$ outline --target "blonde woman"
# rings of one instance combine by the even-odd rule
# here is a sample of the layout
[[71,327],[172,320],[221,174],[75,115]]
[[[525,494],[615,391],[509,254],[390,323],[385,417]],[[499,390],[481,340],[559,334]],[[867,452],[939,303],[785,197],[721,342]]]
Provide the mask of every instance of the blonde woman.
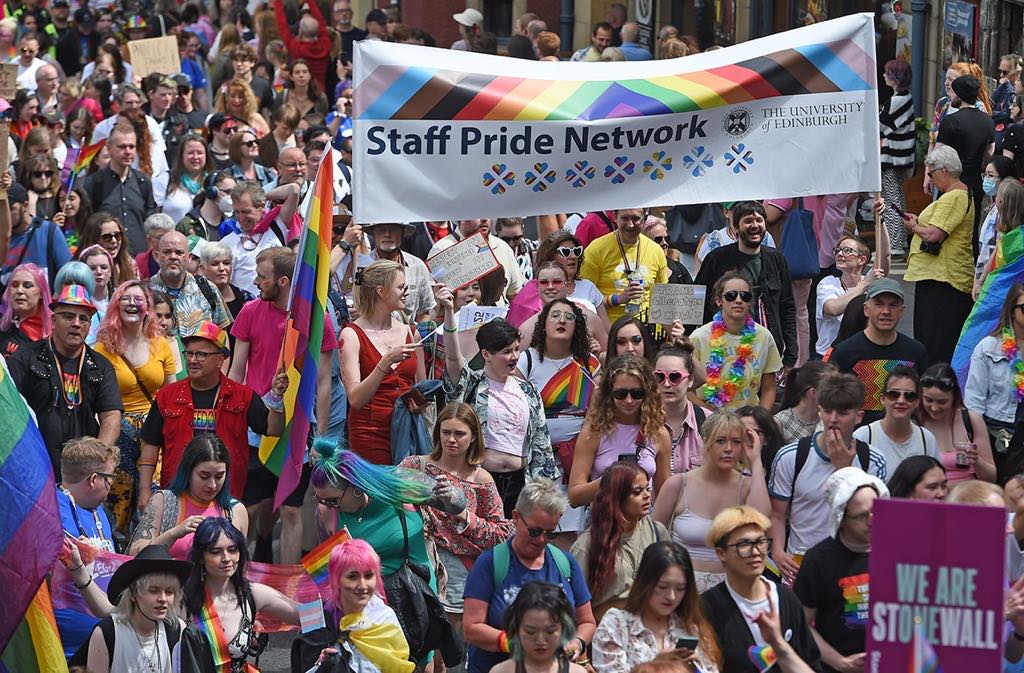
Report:
[[258,102],[249,84],[243,80],[235,78],[222,85],[216,98],[214,107],[215,111],[229,114],[251,127],[255,130],[258,137],[262,137],[271,131],[269,125],[258,110]]

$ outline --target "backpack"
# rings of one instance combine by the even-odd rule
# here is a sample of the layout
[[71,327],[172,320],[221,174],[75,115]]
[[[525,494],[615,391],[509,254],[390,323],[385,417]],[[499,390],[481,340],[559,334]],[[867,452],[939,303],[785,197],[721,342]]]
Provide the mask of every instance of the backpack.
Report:
[[727,223],[723,207],[717,203],[695,204],[676,206],[666,213],[666,222],[669,239],[669,246],[674,249],[689,253],[695,252],[701,237],[712,231],[725,227]]
[[[507,576],[509,568],[511,551],[509,542],[504,542],[493,548],[493,574],[494,586],[498,588]],[[551,544],[547,544],[547,550],[551,555],[564,583],[571,579],[571,566],[568,557],[564,551]]]
[[217,297],[207,278],[196,274],[194,277],[201,292],[209,304],[211,311],[211,319],[212,319],[217,310],[218,304]]
[[[809,458],[810,452],[814,435],[802,438],[798,441],[793,479],[791,489],[791,493],[795,493],[795,487],[798,475]],[[870,464],[870,456],[869,445],[859,440],[855,440],[856,446],[857,457],[864,471],[867,472]]]

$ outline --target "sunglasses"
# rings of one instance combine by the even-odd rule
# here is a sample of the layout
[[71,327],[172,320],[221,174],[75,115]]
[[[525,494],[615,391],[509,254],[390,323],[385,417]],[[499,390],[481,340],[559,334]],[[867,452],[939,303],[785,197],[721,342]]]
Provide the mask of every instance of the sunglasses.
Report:
[[667,381],[672,385],[679,385],[682,381],[687,380],[690,376],[688,373],[680,370],[654,370],[653,374],[656,382],[660,385],[665,383]]
[[517,236],[511,237],[498,237],[511,247],[518,246],[524,237],[521,235]]
[[43,171],[33,171],[32,176],[35,178],[40,178],[44,177],[46,178],[50,178],[54,175],[54,171],[50,170],[45,170]]
[[109,233],[104,233],[99,236],[101,241],[109,242],[115,240],[120,240],[123,238],[123,234],[120,232],[113,232]]
[[582,257],[584,249],[582,246],[559,246],[556,250],[563,258],[578,258]]
[[537,538],[543,535],[549,540],[553,540],[561,535],[561,531],[539,528],[527,527],[526,530],[530,538]]
[[668,245],[670,238],[666,235],[662,235],[664,236],[659,236],[651,237],[653,241],[654,241],[660,245]]
[[923,388],[936,387],[944,391],[950,391],[954,388],[956,384],[954,380],[948,377],[939,377],[931,375],[921,377],[921,387]]
[[752,300],[753,294],[749,291],[742,291],[731,290],[724,292],[722,296],[725,301],[732,302],[738,298],[743,302],[749,304]]
[[538,286],[543,287],[561,287],[565,285],[565,281],[561,279],[538,279],[537,282]]
[[620,388],[612,391],[612,395],[614,399],[622,401],[629,397],[630,397],[634,400],[643,400],[645,396],[645,391],[641,388]]
[[643,337],[640,335],[636,335],[631,337],[616,337],[616,344],[620,346],[626,345],[630,342],[635,345],[640,345],[643,341]]
[[918,400],[919,395],[916,391],[886,390],[883,394],[884,399],[890,402],[895,402],[902,397],[908,402],[912,403]]
[[243,145],[248,148],[252,148],[257,146],[259,141],[255,140],[250,140],[248,141],[243,141],[242,144]]

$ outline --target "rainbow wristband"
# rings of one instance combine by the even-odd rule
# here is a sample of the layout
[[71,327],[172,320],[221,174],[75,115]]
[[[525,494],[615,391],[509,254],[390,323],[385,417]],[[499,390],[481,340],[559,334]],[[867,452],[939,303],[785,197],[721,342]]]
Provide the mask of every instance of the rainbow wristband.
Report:
[[510,646],[508,637],[506,631],[500,631],[497,637],[496,644],[498,652],[505,653],[510,653]]

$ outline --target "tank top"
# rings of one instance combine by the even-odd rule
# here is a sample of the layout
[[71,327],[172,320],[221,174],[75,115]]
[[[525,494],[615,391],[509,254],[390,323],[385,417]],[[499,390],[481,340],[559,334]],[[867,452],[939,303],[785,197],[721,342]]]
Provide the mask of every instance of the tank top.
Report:
[[[175,525],[179,525],[189,517],[197,515],[207,518],[225,516],[222,509],[215,501],[205,506],[185,493],[181,493],[178,497],[178,516]],[[189,533],[174,542],[169,549],[172,558],[180,560],[188,560],[194,537],[194,533]]]
[[[672,539],[686,548],[692,559],[701,561],[712,562],[719,561],[714,549],[707,547],[706,538],[712,523],[712,519],[702,517],[689,510],[686,492],[686,475],[684,474],[682,480],[679,499],[673,512],[678,512],[674,517],[672,523]],[[743,481],[745,477],[741,474],[737,496],[737,504],[743,505],[741,498]]]
[[155,631],[147,637],[140,636],[125,619],[115,617],[113,621],[115,638],[110,673],[170,673],[172,669],[171,662],[171,654],[167,644],[165,626],[161,622]]
[[[620,455],[627,454],[635,458],[637,463],[646,473],[649,479],[653,480],[656,469],[656,457],[657,449],[652,440],[645,438],[640,434],[640,425],[628,425],[616,423],[610,433],[601,437],[595,456],[590,476],[591,481],[599,479],[608,468],[618,460]],[[637,459],[638,448],[640,453]]]

